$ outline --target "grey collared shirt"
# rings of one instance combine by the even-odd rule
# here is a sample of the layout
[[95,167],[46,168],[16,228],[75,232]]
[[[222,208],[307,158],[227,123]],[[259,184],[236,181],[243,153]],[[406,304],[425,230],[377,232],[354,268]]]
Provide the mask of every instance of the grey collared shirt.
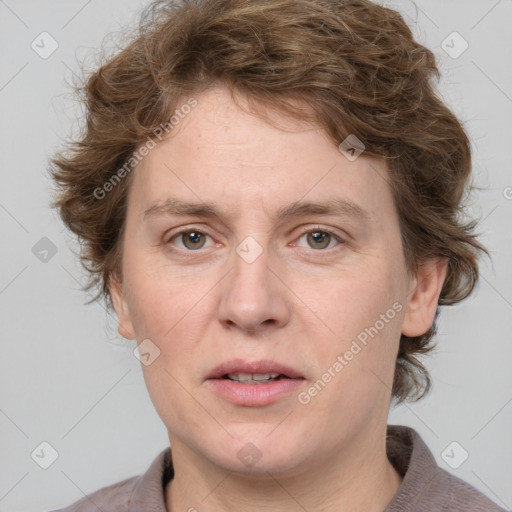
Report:
[[[388,426],[387,446],[388,457],[403,478],[402,484],[392,500],[383,512],[506,512],[470,485],[439,467],[432,454],[416,431],[410,428],[401,426]],[[70,506],[54,512],[132,512],[167,512],[165,504],[165,487],[174,475],[172,463],[171,449],[167,448],[158,455],[144,474],[127,479],[99,490],[81,499]]]

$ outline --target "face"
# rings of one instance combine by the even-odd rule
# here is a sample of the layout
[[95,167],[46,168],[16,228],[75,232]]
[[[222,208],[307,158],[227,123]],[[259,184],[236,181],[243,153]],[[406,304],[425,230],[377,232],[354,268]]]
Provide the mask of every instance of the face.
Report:
[[341,459],[357,461],[358,454],[374,449],[385,429],[400,334],[416,335],[425,332],[432,322],[443,273],[430,266],[424,278],[408,275],[403,257],[399,224],[384,162],[362,155],[355,160],[347,158],[318,127],[294,120],[276,112],[271,116],[280,129],[238,108],[225,89],[217,88],[197,96],[198,106],[173,130],[172,137],[156,145],[135,169],[129,195],[123,249],[122,282],[111,284],[121,335],[138,340],[147,356],[142,368],[151,399],[168,430],[174,453],[232,471],[288,474]]

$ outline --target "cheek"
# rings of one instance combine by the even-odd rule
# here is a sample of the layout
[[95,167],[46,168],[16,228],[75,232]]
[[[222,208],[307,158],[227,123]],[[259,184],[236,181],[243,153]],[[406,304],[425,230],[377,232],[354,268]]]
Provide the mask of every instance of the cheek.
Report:
[[[189,424],[193,421],[188,413],[189,406],[178,407],[175,405],[191,403],[189,392],[194,393],[192,384],[200,379],[200,368],[197,364],[201,340],[205,338],[204,334],[210,315],[211,305],[206,294],[208,287],[195,284],[188,279],[162,278],[162,274],[146,274],[137,276],[133,274],[131,284],[136,293],[131,293],[130,312],[137,340],[149,339],[158,347],[159,355],[149,366],[141,365],[147,389],[155,408],[166,425],[182,422]],[[202,417],[199,410],[197,416]]]
[[157,345],[160,351],[159,364],[171,369],[188,365],[187,360],[193,363],[193,352],[204,336],[205,327],[211,315],[206,310],[208,306],[208,301],[201,298],[202,294],[187,293],[183,290],[175,289],[175,295],[148,293],[145,299],[142,293],[132,306],[135,318],[133,325],[138,340],[149,338]]
[[[338,340],[336,347],[341,347],[378,322],[377,328],[381,331],[387,331],[394,324],[394,335],[397,331],[396,327],[399,323],[397,307],[393,308],[393,304],[401,300],[400,288],[397,284],[397,277],[392,270],[375,266],[373,271],[367,267],[345,272],[341,269],[339,277],[333,276],[312,286],[312,281],[305,279],[297,280],[293,286],[294,292],[305,306],[303,319],[307,319],[312,329],[315,324],[325,340]],[[382,324],[381,315],[385,315],[385,328]]]
[[190,402],[190,397],[184,390],[183,385],[192,393],[194,384],[201,381],[201,365],[199,365],[202,346],[207,328],[211,323],[211,297],[207,283],[199,284],[190,279],[162,277],[166,274],[145,274],[138,277],[134,275],[131,283],[137,293],[132,294],[130,304],[131,316],[137,340],[150,339],[159,349],[158,357],[148,366],[142,365],[142,369],[149,394],[156,409],[166,424],[173,424],[180,419],[181,409],[176,404]]
[[193,329],[196,324],[190,321],[191,317],[201,313],[205,306],[201,303],[203,298],[207,296],[209,286],[205,279],[201,279],[196,275],[185,274],[182,269],[170,267],[162,258],[138,253],[132,248],[131,258],[125,260],[125,280],[127,292],[128,308],[137,339],[149,338],[163,344],[167,339],[185,327]]
[[310,297],[317,303],[317,309],[308,303],[334,334],[325,329],[315,348],[315,354],[318,358],[320,372],[317,376],[321,381],[318,386],[323,389],[324,381],[329,381],[317,405],[325,409],[326,414],[338,417],[339,412],[330,411],[329,404],[338,403],[343,410],[351,410],[363,417],[369,411],[377,409],[384,403],[391,387],[395,366],[404,308],[401,302],[399,279],[390,268],[374,266],[375,270],[354,274],[349,278],[331,283],[322,293]]

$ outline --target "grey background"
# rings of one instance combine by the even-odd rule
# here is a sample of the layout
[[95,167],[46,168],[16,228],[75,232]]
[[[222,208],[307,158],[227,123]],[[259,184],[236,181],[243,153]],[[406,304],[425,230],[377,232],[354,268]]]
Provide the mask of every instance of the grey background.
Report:
[[[118,336],[115,319],[109,316],[101,304],[85,305],[87,295],[79,289],[85,277],[75,257],[76,245],[50,207],[51,186],[45,173],[47,159],[59,146],[60,141],[76,131],[80,109],[66,87],[84,58],[91,65],[105,35],[135,21],[137,12],[147,0],[56,0],[52,1],[0,0],[0,126],[1,156],[0,221],[2,237],[0,256],[0,311],[2,332],[0,366],[0,511],[23,512],[42,511],[62,507],[99,488],[143,472],[158,453],[168,445],[167,433],[149,400],[138,361],[133,354],[135,344]],[[482,261],[482,279],[476,293],[462,304],[444,309],[440,320],[438,352],[427,360],[435,382],[433,392],[422,402],[392,410],[389,422],[410,425],[421,433],[441,466],[474,485],[508,510],[512,508],[512,372],[512,265],[512,174],[511,170],[512,72],[510,57],[512,49],[512,0],[439,0],[421,1],[399,0],[383,3],[404,12],[417,38],[435,52],[443,76],[439,88],[444,99],[465,123],[474,147],[475,182],[482,189],[474,194],[472,213],[481,219],[479,229],[493,259]],[[30,455],[45,440],[58,452],[58,457],[48,469],[42,469]],[[41,58],[30,46],[46,30],[60,45],[48,59]],[[470,457],[455,470],[440,455],[453,440],[460,444],[449,454],[457,461],[465,449]],[[470,45],[458,58],[451,58],[441,47],[445,39],[454,53],[463,48],[452,32],[457,31]]]

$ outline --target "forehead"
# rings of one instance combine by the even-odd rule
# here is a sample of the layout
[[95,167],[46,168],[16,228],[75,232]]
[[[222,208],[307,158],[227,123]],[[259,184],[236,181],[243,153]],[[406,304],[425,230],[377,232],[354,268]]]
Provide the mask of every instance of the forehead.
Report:
[[[226,89],[216,88],[197,96],[197,105],[174,129],[169,138],[156,145],[136,168],[131,201],[138,203],[138,214],[145,214],[149,209],[167,202],[170,195],[195,203],[212,203],[225,210],[231,210],[235,216],[246,210],[265,212],[270,216],[301,200],[318,203],[340,199],[358,206],[368,212],[369,217],[377,219],[392,200],[387,169],[382,161],[362,155],[354,161],[347,159],[319,126],[291,118],[277,110],[271,114],[272,125],[255,113],[246,112],[235,103]],[[237,101],[247,108],[242,97],[237,97]]]

